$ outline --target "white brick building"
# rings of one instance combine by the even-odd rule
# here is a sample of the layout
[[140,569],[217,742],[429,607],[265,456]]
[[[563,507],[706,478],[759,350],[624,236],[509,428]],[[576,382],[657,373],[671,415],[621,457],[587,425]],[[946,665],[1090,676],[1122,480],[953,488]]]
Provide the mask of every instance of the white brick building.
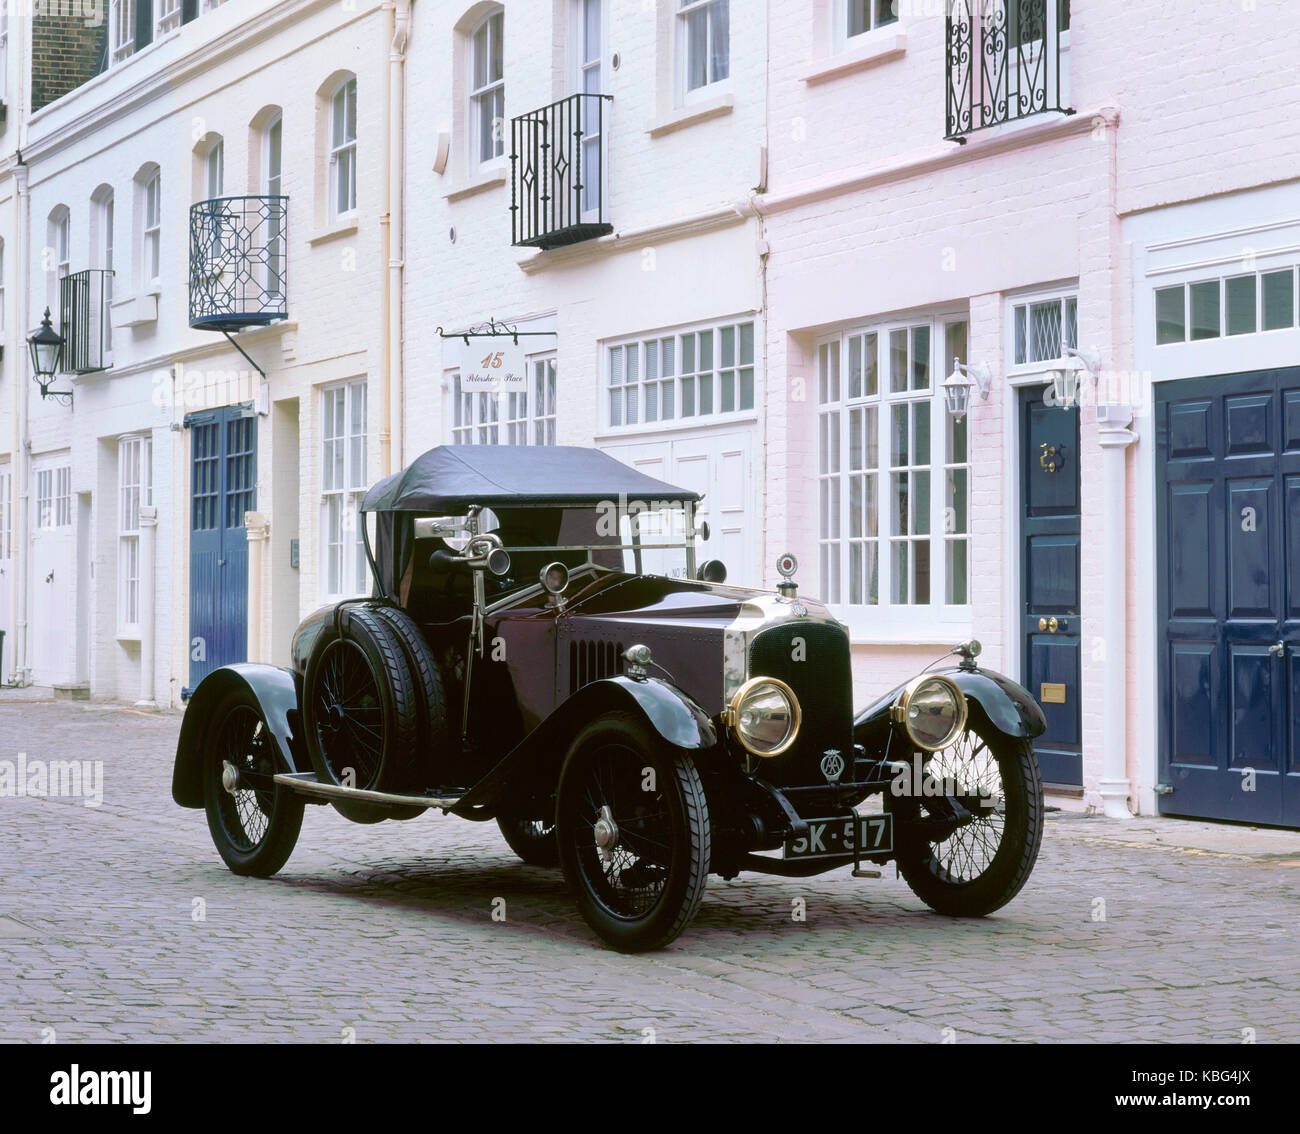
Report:
[[[0,171],[7,352],[0,391],[0,498],[11,481],[12,519],[0,534],[6,624],[5,676],[172,704],[206,667],[242,655],[281,662],[300,614],[366,585],[350,517],[360,488],[440,442],[589,444],[706,493],[711,550],[738,583],[770,584],[777,553],[798,553],[804,590],[826,598],[852,629],[858,700],[883,692],[963,638],[981,638],[987,664],[1024,683],[1045,706],[1050,730],[1037,747],[1046,780],[1084,804],[1300,824],[1297,623],[1290,601],[1300,519],[1290,509],[1300,350],[1300,160],[1287,51],[1300,28],[1292,5],[1266,0],[1230,11],[1208,0],[1153,9],[1064,0],[1001,4],[812,0],[759,6],[721,0],[404,0],[394,3],[113,0],[103,40],[110,66],[29,112],[24,85],[8,83]],[[230,283],[220,244],[190,262],[190,205],[246,195],[288,199],[281,290],[269,289],[266,225],[253,272],[265,325],[237,336],[255,368],[216,331],[191,328],[190,291]],[[24,343],[47,303],[59,314],[62,273],[105,268],[108,195],[113,201],[112,366],[58,379],[74,407],[41,398],[29,376]],[[522,379],[509,391],[470,390],[470,370],[497,356]],[[963,420],[947,409],[943,384],[960,360],[975,384]],[[1044,401],[1045,385],[1082,366],[1081,409]],[[9,36],[10,74],[48,68],[25,31]],[[150,496],[157,515],[151,589],[139,509]],[[1243,507],[1265,539],[1241,544],[1229,522]],[[1097,413],[1093,381],[1124,407]],[[1260,792],[1237,791],[1247,769],[1261,773]],[[199,233],[224,211],[199,211]]]

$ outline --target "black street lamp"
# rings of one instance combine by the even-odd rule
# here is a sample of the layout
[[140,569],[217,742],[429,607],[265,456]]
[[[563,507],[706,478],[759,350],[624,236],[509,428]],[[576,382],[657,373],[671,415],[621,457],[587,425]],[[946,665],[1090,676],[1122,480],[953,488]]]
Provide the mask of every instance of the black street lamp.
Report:
[[73,400],[73,390],[58,391],[50,389],[50,384],[59,366],[66,340],[52,327],[49,307],[47,307],[40,328],[28,339],[33,369],[33,378],[38,384],[42,398],[54,398],[66,405],[71,405]]

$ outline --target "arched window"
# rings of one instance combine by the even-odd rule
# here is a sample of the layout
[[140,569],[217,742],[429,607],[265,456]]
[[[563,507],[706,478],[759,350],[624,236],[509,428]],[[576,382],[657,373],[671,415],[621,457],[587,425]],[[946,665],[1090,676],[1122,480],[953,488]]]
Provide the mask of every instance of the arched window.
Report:
[[137,231],[139,235],[139,253],[136,268],[136,275],[139,285],[146,290],[158,287],[161,273],[161,222],[162,208],[160,171],[157,165],[150,163],[141,168],[135,177]]
[[497,7],[484,16],[469,35],[469,114],[467,134],[472,167],[485,164],[503,156],[505,125],[503,42],[504,9]]
[[115,197],[112,188],[102,184],[91,197],[91,230],[92,264],[104,271],[102,290],[103,301],[100,322],[106,364],[111,355],[112,345],[111,307],[113,296],[115,237]]
[[70,274],[70,214],[67,206],[59,205],[52,210],[48,218],[46,251],[44,256],[47,281],[47,304],[54,313],[59,313],[60,281]]
[[331,220],[347,216],[356,211],[357,132],[357,82],[354,75],[342,80],[329,99],[329,152],[327,193]]

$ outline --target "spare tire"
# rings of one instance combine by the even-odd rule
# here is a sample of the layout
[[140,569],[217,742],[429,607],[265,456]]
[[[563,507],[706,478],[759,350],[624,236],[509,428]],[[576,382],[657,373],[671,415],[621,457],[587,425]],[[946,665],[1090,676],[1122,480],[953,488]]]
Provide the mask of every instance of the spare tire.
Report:
[[417,790],[448,786],[451,782],[448,775],[455,749],[450,725],[445,688],[433,652],[415,620],[401,607],[385,605],[371,608],[372,612],[384,620],[399,640],[417,687],[418,738],[408,773],[410,780],[408,786]]
[[[361,605],[344,607],[333,626],[323,630],[314,646],[304,675],[303,722],[306,743],[315,773],[324,782],[373,791],[406,791],[410,786],[409,770],[416,756],[420,729],[418,704],[421,695],[400,640],[389,623],[374,610]],[[401,808],[350,800],[331,801],[344,816],[357,822],[375,822],[389,818],[409,818],[422,812],[423,808]]]

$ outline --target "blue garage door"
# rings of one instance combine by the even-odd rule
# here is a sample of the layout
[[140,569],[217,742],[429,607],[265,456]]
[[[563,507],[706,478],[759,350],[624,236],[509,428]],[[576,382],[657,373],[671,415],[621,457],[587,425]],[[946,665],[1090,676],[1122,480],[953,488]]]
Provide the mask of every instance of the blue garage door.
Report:
[[1161,778],[1171,791],[1159,798],[1162,813],[1300,826],[1300,367],[1163,384],[1156,395],[1159,561]]
[[256,507],[255,492],[256,417],[250,407],[232,406],[187,416],[186,421],[191,431],[190,632],[190,690],[215,668],[247,659],[247,542],[243,515]]

